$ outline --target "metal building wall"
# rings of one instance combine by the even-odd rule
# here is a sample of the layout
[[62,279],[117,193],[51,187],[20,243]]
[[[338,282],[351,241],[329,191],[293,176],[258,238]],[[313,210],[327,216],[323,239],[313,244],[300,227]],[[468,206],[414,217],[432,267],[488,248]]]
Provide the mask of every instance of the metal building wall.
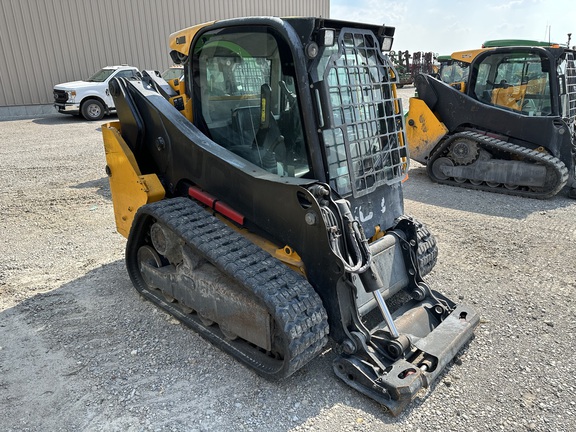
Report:
[[170,33],[206,21],[242,16],[261,15],[288,16],[329,16],[329,0],[0,0],[0,107],[52,103],[52,85],[64,82],[86,78],[103,66],[119,64],[128,64],[144,69],[164,70],[171,64],[168,53],[168,37]]

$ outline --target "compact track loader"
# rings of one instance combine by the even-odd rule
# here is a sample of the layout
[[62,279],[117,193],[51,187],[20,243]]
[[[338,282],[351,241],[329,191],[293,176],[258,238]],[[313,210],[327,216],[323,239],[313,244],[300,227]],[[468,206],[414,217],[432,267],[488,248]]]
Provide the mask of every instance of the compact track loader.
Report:
[[442,81],[461,91],[465,91],[465,84],[467,80],[469,64],[461,61],[455,60],[449,55],[442,55],[435,58],[439,64],[438,74],[432,74],[432,75]]
[[126,264],[133,285],[144,296],[198,332],[203,337],[264,377],[275,379],[288,377],[318,355],[330,336],[339,346],[333,370],[348,384],[398,414],[422,388],[428,387],[472,335],[480,317],[471,307],[459,305],[429,287],[422,278],[436,264],[437,244],[423,224],[403,214],[402,180],[406,177],[409,159],[405,140],[403,111],[395,89],[396,72],[382,50],[391,48],[394,28],[311,18],[280,18],[256,17],[213,22],[178,31],[170,37],[172,60],[184,66],[184,79],[170,87],[156,72],[146,71],[142,80],[116,79],[110,86],[120,121],[103,125],[107,165],[118,232],[127,237]]
[[411,99],[406,128],[411,158],[427,166],[427,172],[432,180],[439,183],[481,190],[535,198],[550,198],[567,186],[569,196],[576,198],[575,162],[576,148],[576,78],[575,51],[559,45],[521,41],[492,41],[481,49],[452,53],[452,60],[461,64],[468,64],[468,78],[466,83],[445,83],[427,75],[419,75],[415,81],[417,97]]

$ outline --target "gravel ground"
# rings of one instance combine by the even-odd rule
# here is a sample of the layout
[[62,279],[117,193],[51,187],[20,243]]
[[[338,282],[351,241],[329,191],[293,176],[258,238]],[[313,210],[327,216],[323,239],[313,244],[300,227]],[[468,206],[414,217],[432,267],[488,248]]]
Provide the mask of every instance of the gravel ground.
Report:
[[279,383],[271,383],[255,375],[142,298],[134,290],[123,266],[124,238],[116,233],[99,124],[57,114],[43,118],[0,122],[0,205],[3,210],[0,243],[7,253],[0,263],[0,430],[7,431],[261,431],[576,431],[575,381],[566,367],[576,361],[574,352],[576,317],[572,297],[576,283],[576,248],[576,202],[560,196],[544,202],[431,184],[422,166],[413,163],[405,186],[406,212],[425,222],[438,239],[440,253],[437,266],[427,278],[430,285],[448,296],[473,305],[483,316],[475,337],[429,391],[422,393],[400,417],[390,417],[379,405],[345,385],[332,373],[333,346],[295,375]]

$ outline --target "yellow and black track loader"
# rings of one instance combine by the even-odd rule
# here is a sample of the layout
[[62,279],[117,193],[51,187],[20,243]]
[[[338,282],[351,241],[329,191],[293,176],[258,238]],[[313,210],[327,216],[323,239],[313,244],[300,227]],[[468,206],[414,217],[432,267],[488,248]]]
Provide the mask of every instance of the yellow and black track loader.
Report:
[[141,79],[116,79],[110,86],[120,120],[103,126],[107,166],[118,231],[127,237],[126,264],[132,283],[141,294],[260,375],[274,380],[289,376],[320,354],[330,336],[339,348],[333,367],[338,377],[398,415],[422,388],[428,387],[472,336],[480,317],[471,307],[457,304],[429,287],[423,278],[436,263],[437,247],[434,238],[420,222],[404,215],[402,184],[409,166],[401,100],[396,96],[395,71],[382,49],[390,49],[395,28],[312,18],[253,17],[212,22],[183,30],[170,36],[172,61],[184,65],[184,78],[178,82],[178,91],[165,83],[157,73],[147,71]]
[[452,59],[468,66],[468,78],[464,85],[454,86],[427,75],[419,75],[415,81],[417,97],[411,99],[406,125],[411,158],[427,166],[428,175],[434,182],[480,190],[542,199],[553,197],[566,187],[568,196],[576,198],[575,162],[576,152],[576,78],[575,51],[556,44],[529,45],[525,40],[524,45],[500,46],[493,44],[482,49],[452,53]]

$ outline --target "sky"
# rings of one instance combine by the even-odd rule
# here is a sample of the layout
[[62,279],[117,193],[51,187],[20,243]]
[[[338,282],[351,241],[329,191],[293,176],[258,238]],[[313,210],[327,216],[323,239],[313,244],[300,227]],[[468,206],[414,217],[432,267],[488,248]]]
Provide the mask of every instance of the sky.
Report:
[[568,39],[567,33],[572,33],[571,46],[576,45],[576,0],[466,0],[330,0],[330,17],[336,19],[386,25],[396,27],[393,51],[433,52],[439,55],[447,55],[453,52],[481,47],[484,40],[503,39],[532,39],[556,42],[565,44]]

